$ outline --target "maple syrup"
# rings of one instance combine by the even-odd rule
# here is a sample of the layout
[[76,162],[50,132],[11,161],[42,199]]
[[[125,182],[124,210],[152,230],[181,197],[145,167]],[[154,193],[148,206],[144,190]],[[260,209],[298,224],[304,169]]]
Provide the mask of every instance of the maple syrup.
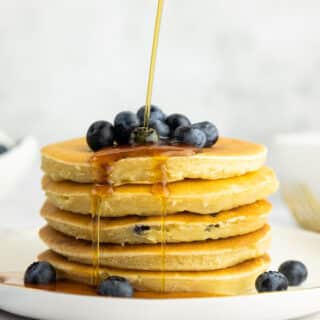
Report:
[[112,186],[109,184],[94,184],[94,185],[91,191],[91,212],[92,220],[91,218],[92,232],[92,246],[93,256],[92,258],[93,272],[91,281],[92,285],[98,285],[100,280],[100,274],[99,270],[100,266],[100,237],[101,229],[100,225],[101,215],[101,204],[103,199],[113,192]]
[[[147,145],[141,146],[123,147],[119,146],[102,150],[95,153],[90,162],[96,181],[101,184],[95,184],[92,190],[91,203],[92,201],[92,237],[94,274],[92,276],[92,283],[96,285],[100,279],[99,273],[100,257],[100,230],[101,206],[102,200],[112,192],[112,184],[110,179],[113,163],[122,159],[130,157],[152,156],[156,163],[154,176],[162,182],[153,186],[152,192],[161,199],[161,271],[162,275],[161,280],[161,292],[165,292],[165,281],[166,241],[166,226],[167,204],[167,199],[169,192],[167,185],[166,165],[167,157],[171,155],[191,155],[195,153],[195,148],[183,148],[175,146]],[[144,119],[144,127],[147,131],[149,123],[152,95],[155,70],[161,20],[163,9],[163,0],[158,0],[157,12],[155,22],[148,81],[146,99]]]
[[[95,287],[80,283],[64,279],[58,280],[54,283],[46,285],[36,285],[24,284],[23,277],[23,273],[0,273],[0,284],[24,288],[24,287],[29,288],[54,292],[72,294],[92,296],[99,296],[96,291]],[[206,293],[164,293],[150,292],[134,291],[134,298],[151,299],[191,298],[212,297],[217,297],[217,295]]]
[[[148,145],[126,146],[116,146],[103,149],[94,153],[90,160],[92,170],[94,177],[96,183],[113,185],[109,178],[112,172],[113,163],[125,158],[140,157],[152,157],[156,163],[157,158],[167,157],[190,156],[204,151],[203,150],[191,146],[183,145],[176,145],[150,144]],[[155,184],[163,180],[161,179],[155,179]]]
[[99,275],[100,255],[100,234],[101,204],[113,191],[113,186],[110,177],[113,165],[117,161],[127,158],[142,157],[152,157],[154,172],[153,176],[155,180],[151,190],[154,195],[159,197],[161,204],[161,272],[163,276],[161,278],[161,291],[165,292],[165,281],[166,239],[166,227],[167,205],[167,199],[169,195],[169,190],[167,184],[167,171],[166,167],[167,159],[172,156],[190,156],[203,151],[194,147],[183,145],[166,145],[156,144],[154,145],[124,146],[116,146],[103,149],[94,153],[90,160],[91,167],[96,181],[91,191],[92,232],[93,261],[94,273],[92,276],[92,284],[97,285],[101,279]]
[[[105,198],[112,194],[113,190],[113,186],[109,176],[112,172],[112,167],[115,162],[125,158],[140,157],[152,157],[155,183],[152,189],[153,194],[159,197],[161,202],[161,256],[162,266],[161,271],[164,275],[165,267],[165,242],[166,236],[165,231],[166,217],[167,213],[166,206],[166,200],[169,195],[169,190],[167,187],[166,162],[169,156],[189,156],[200,152],[201,150],[193,147],[181,145],[165,145],[158,144],[154,145],[128,146],[116,146],[103,149],[94,153],[90,160],[91,167],[96,181],[91,191],[92,232],[92,242],[93,252],[92,263],[94,268],[94,272],[92,276],[92,284],[97,285],[101,279],[99,275],[100,255],[100,234],[101,204]],[[165,280],[163,276],[161,287],[163,292],[165,287]]]
[[[123,146],[118,146],[106,148],[94,153],[90,160],[91,168],[95,178],[95,183],[92,188],[91,193],[92,233],[92,239],[93,255],[92,259],[93,271],[91,282],[91,286],[63,279],[48,285],[36,285],[24,284],[23,274],[19,273],[0,273],[0,284],[64,293],[84,295],[97,296],[96,287],[99,283],[101,279],[100,270],[100,257],[101,207],[104,199],[113,194],[113,187],[110,177],[114,163],[124,158],[137,157],[152,157],[155,164],[155,180],[151,190],[154,195],[159,197],[161,205],[161,293],[135,291],[134,298],[164,299],[175,298],[215,297],[218,296],[207,293],[198,293],[194,292],[190,293],[166,293],[166,281],[165,277],[166,265],[166,241],[167,237],[166,233],[167,199],[170,194],[168,186],[167,171],[167,161],[170,156],[191,156],[204,150],[188,146],[170,145],[155,144],[157,145]],[[144,119],[144,126],[147,130],[149,124],[150,112],[155,69],[160,28],[161,19],[163,8],[163,0],[158,0],[157,13],[155,23],[147,90]]]
[[167,184],[167,174],[166,167],[167,157],[156,158],[159,163],[158,172],[159,170],[161,177],[161,183],[154,184],[152,188],[152,193],[156,196],[160,197],[161,205],[161,292],[163,293],[165,292],[166,284],[165,274],[166,268],[166,238],[167,240],[166,232],[166,228],[167,206],[167,199],[170,194]]
[[[158,170],[160,173],[161,179],[160,190],[155,187],[152,192],[160,196],[161,204],[161,259],[161,293],[165,292],[165,275],[166,267],[165,269],[166,259],[166,226],[167,204],[167,198],[169,195],[169,191],[167,187],[166,162],[167,158],[163,157],[161,161]],[[154,78],[158,46],[162,13],[163,11],[163,0],[158,0],[158,4],[156,17],[155,21],[153,41],[151,54],[149,74],[147,90],[145,109],[144,120],[144,127],[148,128],[151,110],[151,104]]]
[[144,122],[144,127],[148,128],[150,115],[151,103],[152,98],[153,86],[155,70],[157,55],[158,44],[159,40],[161,20],[163,9],[164,0],[158,0],[158,4],[156,17],[155,21],[153,41],[151,55],[148,80],[145,109]]

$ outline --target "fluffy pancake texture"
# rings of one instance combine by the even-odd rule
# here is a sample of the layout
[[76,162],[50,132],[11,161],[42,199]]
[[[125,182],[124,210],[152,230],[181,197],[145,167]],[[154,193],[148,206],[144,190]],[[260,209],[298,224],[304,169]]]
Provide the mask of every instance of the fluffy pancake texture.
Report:
[[[258,258],[253,259],[229,268],[211,271],[177,272],[168,272],[164,273],[160,272],[131,270],[116,269],[100,267],[100,278],[103,279],[111,275],[115,275],[127,278],[133,285],[136,290],[143,291],[161,292],[163,288],[163,278],[165,278],[165,292],[185,292],[208,293],[220,295],[235,295],[251,293],[255,291],[255,279],[269,267],[270,259],[268,255],[264,255]],[[56,268],[59,277],[88,284],[92,284],[92,276],[94,269],[90,266],[73,262],[51,251],[47,251],[39,255],[39,261],[48,261]]]
[[[211,215],[202,215],[187,213],[180,213],[167,216],[165,220],[165,232],[163,238],[162,229],[162,220],[160,216],[140,217],[133,216],[118,218],[102,218],[100,222],[100,242],[119,244],[127,244],[159,243],[164,239],[168,243],[188,242],[224,238],[245,234],[260,229],[266,224],[269,213],[271,209],[271,204],[264,200],[248,205]],[[47,201],[43,206],[41,210],[42,217],[45,218],[49,226],[58,231],[78,239],[92,240],[92,218],[88,216],[73,213],[59,209],[51,204]]]
[[262,145],[230,138],[222,138],[211,148],[198,149],[185,146],[146,145],[133,147],[127,146],[112,147],[93,152],[88,147],[84,137],[46,146],[42,150],[42,168],[45,174],[41,183],[47,199],[41,210],[41,214],[48,224],[39,231],[40,237],[50,250],[41,254],[38,259],[50,262],[56,269],[59,277],[94,285],[109,276],[115,275],[127,278],[137,291],[176,293],[203,293],[213,295],[235,295],[255,292],[255,279],[269,267],[270,259],[266,253],[270,248],[271,232],[267,219],[272,206],[265,198],[277,190],[278,180],[272,169],[264,166],[268,150]]
[[[171,156],[166,159],[166,175],[168,182],[179,181],[185,179],[210,179],[214,180],[242,175],[248,172],[256,171],[264,165],[267,153],[265,146],[245,141],[228,138],[220,138],[214,146],[194,155],[188,156]],[[91,183],[95,181],[95,173],[90,163],[90,159],[94,154],[87,145],[85,138],[79,138],[45,146],[42,150],[42,169],[53,180],[59,181],[64,180],[69,180],[82,183]],[[115,162],[109,175],[108,180],[114,185],[131,184],[150,184],[162,181],[156,173],[154,157],[136,157],[134,158],[125,158]]]
[[[270,168],[264,167],[262,169],[239,177],[217,180],[186,180],[169,184],[168,186],[169,194],[166,198],[166,210],[168,214],[187,211],[202,214],[210,214],[225,210],[227,210],[263,199],[275,192],[278,186],[278,181],[273,171]],[[102,198],[99,208],[101,216],[116,217],[131,215],[151,216],[156,215],[161,215],[163,210],[163,197],[153,192],[152,186],[144,185],[126,185],[114,188],[112,193],[107,196]],[[92,190],[93,186],[89,184],[80,184],[66,181],[60,182],[55,182],[46,176],[43,178],[43,188],[49,201],[57,207],[64,210],[86,214],[93,213],[92,198]]]
[[[271,236],[270,227],[267,225],[257,231],[244,235],[226,239],[187,243],[169,244],[165,245],[164,260],[164,267],[166,271],[189,271],[212,270],[224,268],[235,265],[247,260],[258,257],[264,254],[269,248]],[[100,244],[100,251],[99,255],[100,265],[110,267],[124,269],[145,270],[149,270],[161,271],[163,267],[163,249],[160,244],[152,245],[126,245],[128,246]],[[86,264],[92,264],[95,251],[90,241],[78,240],[64,235],[47,226],[40,230],[40,237],[51,250],[66,257],[70,260],[80,262]]]

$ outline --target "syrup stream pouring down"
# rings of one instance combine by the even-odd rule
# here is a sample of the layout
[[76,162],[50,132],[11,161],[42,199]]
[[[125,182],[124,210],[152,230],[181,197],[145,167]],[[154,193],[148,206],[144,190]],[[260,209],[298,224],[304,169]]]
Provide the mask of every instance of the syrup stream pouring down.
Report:
[[[104,199],[106,199],[113,191],[112,185],[109,180],[108,177],[112,169],[112,164],[109,157],[97,157],[93,156],[91,163],[93,170],[98,169],[103,175],[102,180],[107,184],[95,184],[92,190],[91,199],[92,227],[93,268],[94,270],[92,277],[92,284],[97,285],[102,279],[102,275],[100,275],[100,231],[101,207]],[[154,195],[159,197],[161,204],[161,271],[162,275],[161,278],[160,291],[165,292],[165,264],[166,256],[165,252],[166,246],[166,230],[165,226],[166,222],[166,213],[167,202],[166,200],[169,194],[169,191],[167,187],[166,166],[166,157],[162,157],[156,160],[160,165],[155,169],[157,170],[156,175],[161,177],[161,183],[153,186],[151,191]],[[150,65],[147,89],[144,119],[144,127],[148,129],[149,123],[152,94],[156,62],[160,28],[164,0],[158,0],[157,12],[155,22],[153,41],[151,55]],[[134,156],[134,153],[126,152],[117,154],[119,158],[123,158],[127,156]],[[103,165],[99,164],[99,160],[103,159],[108,162]]]
[[[169,194],[169,191],[167,187],[166,166],[166,158],[163,158],[163,163],[161,163],[159,169],[161,174],[161,178],[160,191],[153,189],[153,193],[154,193],[160,197],[161,205],[161,274],[162,272],[160,288],[161,292],[165,292],[165,288],[166,250],[166,228],[167,202],[166,200]],[[151,110],[151,103],[155,70],[157,54],[159,38],[160,30],[161,20],[163,9],[163,0],[158,0],[157,12],[155,22],[153,41],[151,55],[149,74],[147,90],[145,111],[144,120],[144,127],[148,128]]]
[[[161,279],[160,289],[162,293],[165,292],[165,281],[166,259],[166,228],[167,202],[166,200],[169,195],[169,191],[167,187],[166,164],[166,158],[163,158],[163,161],[160,166],[158,170],[160,170],[161,176],[160,192],[157,190],[153,189],[153,193],[154,193],[160,197],[161,205],[161,274],[162,272]],[[144,127],[148,129],[151,110],[151,103],[155,70],[157,54],[159,38],[161,21],[164,0],[158,0],[157,12],[155,21],[153,41],[151,55],[149,74],[147,90],[145,111],[144,118]]]
[[[90,166],[95,177],[95,181],[91,191],[91,198],[92,250],[93,254],[92,259],[93,271],[91,277],[91,284],[96,287],[100,281],[112,274],[101,274],[100,265],[100,238],[101,228],[100,224],[102,207],[107,199],[114,191],[112,182],[110,178],[114,162],[125,158],[136,157],[152,157],[153,165],[152,167],[153,183],[150,187],[150,192],[156,197],[158,197],[161,208],[161,274],[159,286],[159,292],[134,292],[134,298],[183,298],[206,297],[216,297],[217,295],[198,293],[166,293],[166,279],[165,275],[166,267],[166,230],[167,200],[170,195],[170,191],[168,187],[167,170],[167,161],[169,157],[189,156],[203,152],[203,150],[185,145],[170,145],[156,144],[154,145],[126,146],[116,146],[103,149],[94,153],[90,160]],[[75,282],[66,280],[59,280],[55,283],[47,285],[25,285],[23,279],[23,275],[19,273],[2,273],[0,276],[0,284],[11,285],[19,287],[26,287],[63,293],[70,293],[84,295],[97,295],[96,289],[90,286]],[[149,74],[148,81],[144,119],[144,127],[148,129],[151,107],[152,93],[160,28],[164,0],[158,0],[157,14],[155,24]]]
[[163,6],[164,0],[158,0],[158,4],[156,17],[154,30],[154,34],[152,48],[150,64],[149,73],[148,83],[147,87],[146,104],[144,118],[144,127],[148,127],[149,123],[151,104],[153,88],[154,77],[155,71],[156,62],[158,45],[159,39],[161,20],[163,10]]

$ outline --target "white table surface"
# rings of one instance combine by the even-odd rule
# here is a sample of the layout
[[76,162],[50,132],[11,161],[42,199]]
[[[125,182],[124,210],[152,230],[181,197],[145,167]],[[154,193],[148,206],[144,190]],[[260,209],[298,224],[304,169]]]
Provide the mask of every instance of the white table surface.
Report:
[[[44,200],[44,196],[41,190],[41,172],[39,168],[39,163],[35,163],[29,171],[29,174],[17,185],[16,190],[13,191],[4,198],[0,199],[1,221],[0,231],[5,230],[19,230],[27,228],[37,228],[44,224],[43,220],[39,217],[39,210]],[[279,193],[270,198],[274,206],[270,219],[270,223],[285,226],[289,226],[297,229],[298,227],[282,200]],[[24,319],[5,313],[0,310],[0,319]],[[313,316],[307,319],[320,319],[320,316]]]

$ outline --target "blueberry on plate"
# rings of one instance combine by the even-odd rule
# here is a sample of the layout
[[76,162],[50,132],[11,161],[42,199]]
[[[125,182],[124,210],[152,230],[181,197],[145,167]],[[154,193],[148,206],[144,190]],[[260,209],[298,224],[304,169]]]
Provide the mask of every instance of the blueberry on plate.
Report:
[[285,275],[288,280],[289,286],[297,286],[304,282],[307,278],[308,274],[308,271],[306,267],[302,262],[293,260],[289,260],[281,264],[278,271],[283,274]]
[[136,114],[132,112],[128,111],[124,111],[117,114],[114,121],[115,133],[115,139],[119,145],[128,144],[129,142],[130,136],[132,131],[140,125],[140,122]]
[[198,129],[190,127],[191,126],[180,126],[175,130],[174,137],[176,141],[180,143],[194,146],[198,148],[203,148],[206,144],[206,136],[204,132]]
[[205,133],[207,140],[205,147],[210,147],[216,143],[219,137],[219,134],[217,129],[215,125],[210,122],[206,121],[205,122],[201,122],[193,124],[192,127],[198,129],[202,130]]
[[109,296],[116,297],[132,297],[134,292],[133,288],[130,282],[126,279],[122,277],[116,276],[110,276],[104,280],[99,284],[98,289],[97,291],[99,295]]
[[40,262],[35,262],[30,265],[25,272],[24,276],[24,280],[25,284],[48,284],[56,282],[56,271],[50,263],[43,261]]
[[168,125],[164,122],[160,120],[151,120],[149,123],[149,128],[151,128],[155,129],[158,134],[158,135],[160,138],[161,139],[168,139],[170,135],[170,129]]
[[9,149],[5,146],[0,144],[0,155],[7,152],[8,150]]
[[191,123],[189,119],[185,116],[181,114],[171,114],[166,118],[166,122],[167,124],[170,128],[171,132],[171,137],[174,133],[175,129],[181,126],[191,126]]
[[90,148],[94,151],[96,151],[105,147],[108,147],[113,145],[114,141],[114,127],[109,122],[105,121],[96,121],[88,128],[86,139],[87,137],[87,142]]
[[287,290],[288,286],[288,281],[287,279],[282,273],[274,271],[267,271],[269,272],[265,272],[259,276],[256,280],[255,284],[257,292],[265,292],[282,291]]
[[[162,110],[158,107],[154,105],[151,105],[150,112],[150,119],[148,120],[158,120],[165,121],[166,116]],[[138,117],[141,125],[142,125],[144,121],[145,107],[146,106],[143,106],[138,110],[137,115]]]

